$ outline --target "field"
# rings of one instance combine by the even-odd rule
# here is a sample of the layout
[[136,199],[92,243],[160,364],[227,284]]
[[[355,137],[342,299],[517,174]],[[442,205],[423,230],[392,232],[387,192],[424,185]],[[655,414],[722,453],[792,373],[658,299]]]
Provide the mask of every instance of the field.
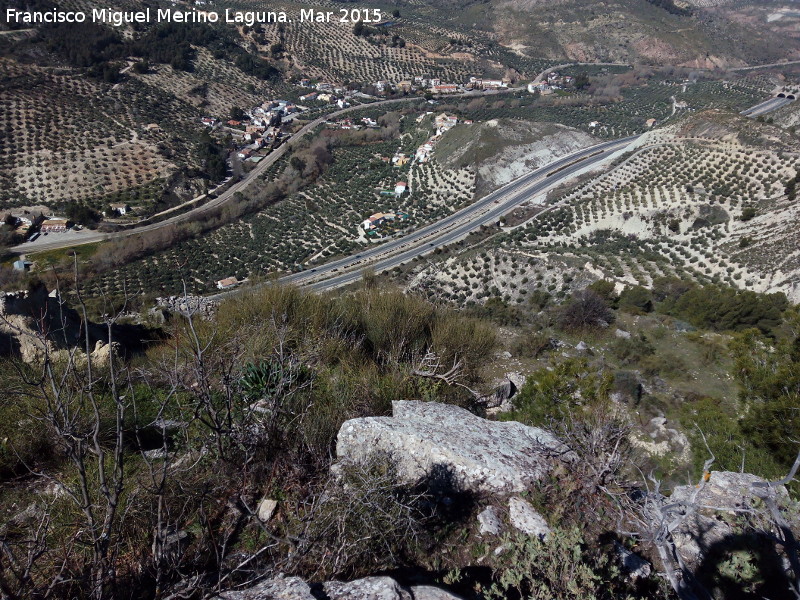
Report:
[[[517,227],[510,227],[464,258],[450,257],[447,270],[437,267],[417,274],[410,286],[423,288],[428,295],[448,297],[466,305],[494,295],[519,304],[537,290],[564,297],[577,285],[601,277],[649,286],[656,277],[673,276],[705,283],[712,282],[763,292],[783,291],[796,301],[800,294],[800,263],[798,259],[797,204],[786,197],[785,185],[800,169],[800,154],[791,150],[791,140],[775,128],[710,112],[648,135],[637,150],[608,172],[578,186],[552,195],[547,201],[558,207]],[[739,139],[719,136],[738,124],[742,131]],[[770,142],[753,146],[754,127]],[[700,138],[699,130],[710,134]]]
[[648,129],[647,120],[654,119],[660,125],[699,110],[714,108],[738,111],[753,105],[767,97],[771,86],[760,78],[739,78],[734,81],[700,81],[689,83],[654,77],[640,85],[622,86],[612,81],[615,97],[608,97],[601,89],[595,97],[582,94],[551,95],[537,98],[528,93],[496,100],[485,98],[460,103],[455,108],[466,117],[478,121],[506,118],[543,122],[554,122],[580,129],[600,138],[616,138],[643,132]]
[[[434,161],[397,168],[386,161],[399,150],[411,153],[432,132],[426,127],[418,127],[408,115],[403,121],[401,136],[397,139],[362,145],[346,146],[333,150],[333,163],[316,183],[257,213],[205,235],[180,243],[169,250],[133,263],[97,279],[95,290],[119,295],[124,288],[130,293],[153,292],[167,294],[180,293],[184,280],[191,292],[207,292],[213,289],[217,280],[231,276],[243,279],[306,268],[334,256],[354,252],[399,229],[412,228],[439,219],[473,200],[475,175],[472,169],[448,169]],[[384,229],[369,242],[358,226],[373,213],[399,211],[409,216],[406,220],[396,222],[395,228]],[[412,191],[397,198],[392,194],[397,181],[407,181]],[[286,168],[287,158],[271,168],[268,178],[276,176]]]
[[64,202],[83,202],[124,189],[142,186],[153,180],[166,177],[176,166],[158,151],[159,136],[145,131],[136,111],[147,112],[147,103],[137,106],[122,104],[120,95],[108,85],[6,60],[0,59],[0,74],[5,86],[0,97],[0,127],[4,132],[0,142],[0,209],[37,203],[54,205]]
[[[387,161],[398,151],[413,156],[415,149],[433,133],[430,117],[417,123],[416,113],[407,114],[400,123],[399,139],[337,148],[333,152],[333,163],[316,183],[253,215],[129,265],[97,279],[96,290],[118,295],[124,288],[133,294],[153,290],[167,295],[181,291],[184,280],[192,292],[209,292],[222,277],[253,278],[303,269],[336,256],[355,253],[366,244],[378,242],[383,236],[434,221],[471,201],[477,191],[485,192],[488,180],[510,174],[486,172],[491,159],[483,154],[501,151],[490,123],[500,116],[506,136],[518,137],[529,153],[542,154],[540,146],[573,137],[566,150],[591,143],[592,137],[612,137],[646,130],[645,118],[662,114],[666,127],[651,132],[653,139],[663,139],[670,127],[686,127],[684,116],[691,115],[693,104],[733,105],[736,110],[763,98],[761,80],[743,79],[734,83],[700,82],[686,85],[659,80],[624,90],[624,101],[577,105],[578,95],[556,99],[528,94],[501,100],[480,99],[436,106],[435,111],[452,111],[466,118],[489,118],[488,122],[459,126],[444,137],[440,153],[429,163],[396,168]],[[733,166],[726,163],[726,149],[707,155],[681,154],[675,171],[712,194],[744,194],[747,201],[775,196],[783,178],[788,178],[789,165],[771,178],[760,172],[737,189],[727,189],[725,181]],[[623,165],[614,170],[614,178],[641,170],[642,178],[616,184],[621,207],[628,192],[641,203],[652,201],[644,190],[650,181],[661,181],[651,173],[665,156],[640,154],[633,167]],[[527,229],[516,229],[512,239],[531,255],[598,256],[618,242],[604,239],[602,249],[574,254],[565,239],[554,237],[545,242]],[[368,239],[357,225],[373,213],[399,211],[409,216]],[[746,276],[740,268],[721,263],[708,273],[687,260],[685,267],[694,277],[731,279]],[[459,140],[473,128],[480,132],[478,146],[486,140],[486,148],[473,148],[466,153],[484,161],[452,158]],[[645,267],[619,265],[613,256],[604,267],[635,278]],[[448,292],[470,299],[480,299],[473,279]],[[396,181],[407,181],[413,192],[397,199],[390,195]],[[675,210],[681,199],[660,195],[652,203],[663,203],[661,211]],[[595,189],[606,202],[617,203],[617,196],[607,199],[607,177],[598,179]],[[694,177],[686,165],[695,166],[704,161],[715,167]],[[674,193],[687,185],[676,177],[663,182]],[[367,116],[378,118],[382,111],[365,107],[354,120]],[[649,242],[640,251],[652,257],[663,249]],[[544,124],[529,124],[514,134],[513,122],[524,123],[538,117]],[[285,159],[272,168],[270,177],[277,177],[287,165]],[[569,121],[578,131],[564,129],[546,122]],[[586,236],[604,225],[587,224]],[[533,227],[544,227],[550,216]],[[589,120],[595,119],[601,124],[589,127]],[[599,218],[605,218],[600,208],[594,208]],[[689,235],[686,243],[700,243]],[[530,272],[521,277],[535,278]]]

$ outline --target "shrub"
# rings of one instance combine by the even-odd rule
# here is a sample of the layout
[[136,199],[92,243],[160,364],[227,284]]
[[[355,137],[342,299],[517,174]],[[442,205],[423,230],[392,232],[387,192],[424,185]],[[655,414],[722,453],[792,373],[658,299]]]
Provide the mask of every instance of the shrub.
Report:
[[548,336],[541,333],[525,332],[513,345],[511,350],[514,355],[531,358],[538,358],[540,355],[553,348],[553,340]]
[[504,540],[503,545],[505,549],[501,566],[494,568],[495,582],[489,590],[488,597],[494,599],[516,597],[534,600],[549,600],[553,598],[581,600],[616,597],[613,591],[619,592],[624,585],[620,570],[609,557],[610,553],[590,553],[580,531],[577,527],[552,529],[545,542],[535,537],[518,535]]
[[585,408],[596,403],[607,403],[612,380],[607,373],[597,373],[590,369],[584,359],[569,359],[550,368],[540,369],[529,375],[513,402],[514,410],[506,415],[511,420],[517,420],[534,426],[549,426],[554,420],[559,421],[580,412]]
[[788,302],[784,294],[778,293],[764,295],[750,291],[712,285],[703,287],[697,286],[688,289],[676,299],[664,301],[658,310],[685,320],[698,327],[709,328],[721,331],[740,331],[754,327],[765,333],[770,333],[781,323],[783,311],[787,308]]
[[615,292],[615,285],[613,282],[603,279],[604,280],[599,280],[589,285],[587,289],[588,289],[594,292],[606,301],[609,305],[613,305],[617,299],[617,295]]
[[740,221],[746,222],[752,219],[756,216],[756,209],[752,207],[747,207],[742,210],[740,217]]
[[637,336],[632,336],[629,338],[618,338],[612,344],[610,349],[613,356],[619,359],[623,365],[629,365],[636,364],[646,357],[651,356],[655,353],[655,348],[642,332]]
[[566,330],[579,330],[603,326],[614,322],[615,318],[613,313],[601,296],[588,288],[574,293],[570,301],[562,308],[559,321],[562,328]]
[[620,295],[619,300],[619,309],[635,314],[641,314],[653,311],[653,302],[652,293],[644,287],[636,285],[637,286],[627,286]]
[[299,538],[304,540],[298,554],[301,558],[297,568],[302,572],[323,580],[338,577],[357,577],[371,574],[378,570],[397,567],[418,551],[429,531],[426,527],[431,518],[430,510],[431,498],[426,492],[398,483],[399,477],[396,465],[391,456],[377,453],[362,463],[342,465],[337,475],[329,479],[318,491],[309,514],[303,519],[306,523]]

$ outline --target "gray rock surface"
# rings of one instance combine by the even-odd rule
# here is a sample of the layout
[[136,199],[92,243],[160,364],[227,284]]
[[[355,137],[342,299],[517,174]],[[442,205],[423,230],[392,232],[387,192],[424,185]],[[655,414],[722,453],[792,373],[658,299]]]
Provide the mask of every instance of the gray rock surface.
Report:
[[645,578],[650,576],[652,569],[651,564],[646,560],[626,548],[619,543],[615,541],[615,548],[623,570],[628,574],[631,579]]
[[[737,508],[745,508],[751,506],[754,500],[765,495],[769,497],[779,499],[788,495],[785,486],[779,486],[772,488],[753,488],[752,484],[759,482],[763,483],[765,480],[755,475],[747,473],[712,471],[709,477],[697,494],[695,501],[701,505],[731,511]],[[670,497],[670,502],[688,502],[698,490],[694,485],[676,487]]]
[[384,577],[370,577],[350,582],[330,582],[323,584],[323,588],[329,600],[360,600],[364,599],[379,600],[414,600],[415,596],[410,591],[402,586],[392,578],[383,576]]
[[299,577],[283,577],[279,577],[261,582],[253,587],[245,590],[224,592],[217,597],[226,600],[316,600],[309,585]]
[[178,296],[160,297],[156,298],[156,306],[169,312],[178,313],[187,316],[199,316],[203,318],[210,318],[215,313],[218,303],[202,296]]
[[267,522],[271,519],[277,508],[277,501],[267,498],[263,498],[260,502],[257,509],[257,515],[259,519],[263,522]]
[[699,488],[695,485],[679,486],[674,489],[672,495],[665,500],[665,504],[686,503],[688,514],[672,533],[676,548],[686,564],[691,568],[700,563],[704,555],[705,550],[719,543],[724,543],[728,536],[734,535],[736,530],[735,513],[737,509],[748,509],[761,504],[759,498],[773,498],[780,504],[789,501],[788,492],[784,486],[769,488],[754,488],[752,484],[766,481],[752,474],[745,473],[712,471],[708,479]]
[[397,461],[399,475],[404,482],[415,483],[439,469],[446,469],[460,487],[474,491],[509,493],[522,492],[549,471],[553,452],[564,451],[563,444],[547,431],[513,422],[494,422],[478,417],[459,407],[439,403],[412,401],[394,401],[392,417],[374,417],[353,419],[345,422],[340,429],[337,442],[338,461],[363,461],[376,452],[387,452]]
[[502,530],[502,520],[499,509],[493,506],[489,506],[479,513],[477,518],[479,523],[480,528],[479,531],[481,535],[487,534],[492,535],[499,535]]
[[509,516],[511,524],[520,531],[528,535],[537,537],[541,540],[545,540],[550,531],[549,527],[544,519],[528,502],[521,498],[517,497],[513,497],[509,499]]
[[437,587],[424,585],[405,587],[389,576],[369,577],[349,582],[332,581],[313,587],[317,588],[312,593],[312,586],[298,577],[279,577],[262,582],[247,590],[223,592],[217,597],[221,600],[316,600],[323,597],[329,600],[459,600],[459,597]]

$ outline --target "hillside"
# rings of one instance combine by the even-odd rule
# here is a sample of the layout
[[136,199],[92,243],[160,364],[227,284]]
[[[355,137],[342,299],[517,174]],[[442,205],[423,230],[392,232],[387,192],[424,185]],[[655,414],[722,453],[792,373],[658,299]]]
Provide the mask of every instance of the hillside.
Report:
[[[129,203],[140,218],[212,190],[226,174],[220,163],[238,132],[216,127],[210,146],[201,117],[227,121],[231,114],[275,99],[297,100],[309,91],[294,84],[307,78],[376,94],[376,85],[421,77],[461,84],[474,76],[507,77],[513,81],[534,78],[543,68],[565,61],[594,61],[720,67],[784,60],[793,56],[799,42],[790,34],[793,15],[783,12],[771,18],[758,7],[694,8],[690,14],[643,0],[618,1],[598,10],[581,2],[525,3],[495,0],[491,5],[492,20],[484,21],[484,4],[471,4],[454,12],[448,3],[413,3],[398,9],[386,7],[384,16],[401,13],[385,27],[368,27],[357,35],[351,23],[269,23],[252,26],[160,25],[114,28],[96,24],[84,24],[78,37],[67,26],[53,25],[15,31],[0,22],[0,76],[5,84],[0,103],[0,126],[5,128],[0,156],[0,210],[44,204],[61,213],[72,204],[85,206],[96,221],[111,203]],[[259,9],[260,2],[248,0],[236,3],[215,2],[215,11]],[[96,5],[89,1],[54,3],[42,1],[40,5],[89,10]],[[307,4],[287,3],[269,8],[296,13]],[[136,5],[118,1],[107,8],[130,9]],[[340,5],[329,2],[319,5],[338,12]],[[757,12],[736,20],[739,9]],[[320,110],[324,105],[311,102],[310,110]],[[58,125],[58,135],[44,135]],[[93,125],[84,133],[83,122]],[[7,0],[0,7],[16,6]]]
[[[711,7],[706,3],[698,3],[688,9],[680,8],[673,2],[650,2],[646,0],[619,0],[598,6],[589,2],[566,0],[555,2],[540,2],[536,0],[494,0],[489,10],[494,17],[487,24],[479,18],[486,5],[472,2],[456,17],[461,24],[489,28],[502,44],[524,55],[581,61],[618,61],[634,63],[679,64],[696,67],[721,67],[774,62],[795,55],[800,49],[799,42],[790,24],[770,17],[769,5],[741,4]],[[773,10],[779,9],[783,5],[775,4]]]
[[[315,598],[308,589],[324,589],[330,598],[408,598],[490,600],[536,586],[554,598],[598,597],[671,598],[682,580],[721,599],[749,592],[775,595],[796,578],[783,558],[795,548],[785,529],[796,530],[796,484],[763,487],[788,471],[796,452],[797,337],[798,311],[779,296],[764,296],[666,279],[649,290],[602,281],[562,299],[538,293],[519,306],[496,299],[466,312],[384,287],[369,277],[354,293],[323,297],[275,285],[225,301],[215,311],[165,317],[145,345],[123,357],[72,337],[54,353],[42,328],[38,352],[24,357],[7,347],[0,358],[0,496],[2,557],[29,568],[0,570],[0,582],[10,597],[160,598],[199,595],[242,600]],[[34,331],[38,320],[21,315],[48,295],[43,289],[3,296],[3,314]],[[759,566],[729,579],[731,555]],[[134,316],[106,309],[107,333]],[[66,308],[72,334],[84,307]],[[677,527],[657,538],[665,513]],[[714,534],[714,549],[697,543]],[[665,573],[680,577],[665,587]],[[137,316],[154,324],[152,312]],[[774,371],[758,370],[768,360]],[[682,512],[669,511],[680,500]]]
[[458,126],[445,133],[437,147],[437,160],[451,168],[471,167],[477,171],[477,190],[481,195],[506,183],[557,158],[598,142],[596,139],[582,131],[554,123],[542,123],[493,119],[480,124]]
[[800,265],[797,261],[797,204],[790,184],[800,169],[800,157],[795,136],[778,127],[722,112],[696,113],[640,138],[636,149],[620,158],[610,171],[572,187],[553,192],[547,201],[554,209],[535,218],[523,208],[509,216],[509,225],[482,245],[484,249],[503,249],[520,267],[506,271],[502,263],[478,259],[480,247],[467,254],[447,259],[446,269],[434,264],[415,273],[410,287],[424,287],[429,294],[443,294],[461,303],[486,302],[485,282],[490,279],[498,291],[494,293],[510,302],[522,302],[538,289],[566,294],[590,280],[607,277],[623,284],[639,284],[650,288],[658,277],[674,276],[770,293],[783,292],[795,302],[800,301]]

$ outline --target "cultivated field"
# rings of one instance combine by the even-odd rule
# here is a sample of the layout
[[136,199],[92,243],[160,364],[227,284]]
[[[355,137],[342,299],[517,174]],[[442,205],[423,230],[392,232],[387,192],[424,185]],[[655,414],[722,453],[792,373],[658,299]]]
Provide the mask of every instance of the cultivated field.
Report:
[[[528,294],[538,290],[555,295],[568,294],[576,278],[607,277],[622,282],[649,285],[659,276],[673,276],[705,282],[716,282],[763,292],[782,291],[796,300],[800,297],[800,257],[798,253],[800,208],[786,196],[786,184],[800,169],[800,154],[792,150],[791,139],[775,128],[709,112],[645,137],[637,150],[603,175],[547,199],[561,206],[491,239],[477,257],[451,258],[447,269],[417,273],[411,287],[420,286],[432,295],[443,295],[467,304],[496,294],[511,302],[523,302]],[[736,120],[742,134],[719,136],[733,127]],[[694,133],[693,137],[681,136],[681,131]]]

